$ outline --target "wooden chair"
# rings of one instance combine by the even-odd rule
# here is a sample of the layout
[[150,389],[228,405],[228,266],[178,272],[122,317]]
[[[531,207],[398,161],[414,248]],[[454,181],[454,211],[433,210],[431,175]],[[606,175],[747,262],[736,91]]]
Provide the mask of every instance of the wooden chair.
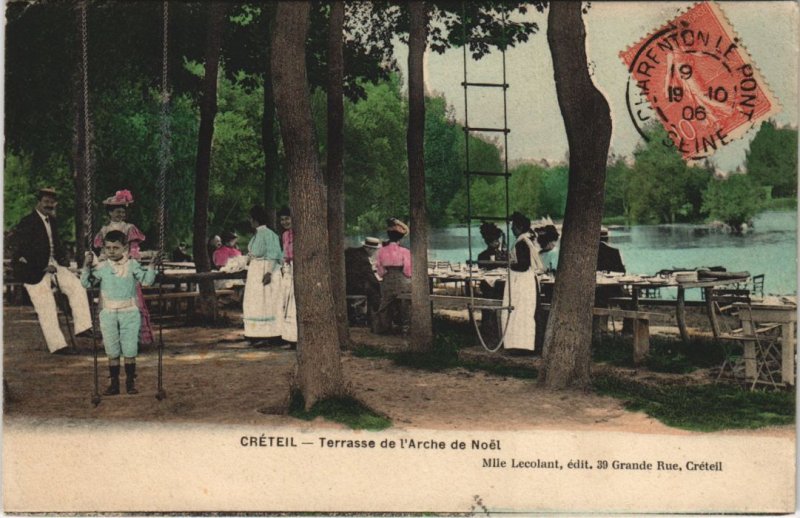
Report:
[[752,282],[751,287],[751,295],[757,295],[763,298],[764,294],[764,286],[765,274],[758,274],[751,277]]
[[[717,338],[723,352],[724,359],[717,376],[717,380],[728,376],[737,382],[750,383],[751,390],[759,383],[776,387],[780,386],[780,351],[778,347],[778,325],[770,323],[757,323],[753,321],[750,309],[751,302],[750,291],[746,289],[711,289],[710,294],[720,328]],[[751,380],[745,367],[747,360],[755,361],[756,371]],[[730,322],[732,318],[736,319],[737,326],[732,326]]]

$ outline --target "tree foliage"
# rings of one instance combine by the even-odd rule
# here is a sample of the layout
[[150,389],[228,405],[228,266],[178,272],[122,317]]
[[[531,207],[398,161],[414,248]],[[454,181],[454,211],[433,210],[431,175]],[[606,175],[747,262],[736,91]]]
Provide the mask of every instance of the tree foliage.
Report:
[[730,226],[734,233],[741,233],[743,224],[750,222],[752,218],[762,207],[766,197],[766,191],[758,185],[757,181],[748,174],[732,174],[726,179],[718,179],[711,181],[703,195],[703,211],[708,213],[711,219],[721,221]]
[[797,129],[787,127],[779,129],[773,121],[767,121],[762,124],[751,144],[749,150],[746,154],[746,169],[749,175],[759,184],[770,187],[771,194],[775,197],[797,197],[797,188],[798,134]]

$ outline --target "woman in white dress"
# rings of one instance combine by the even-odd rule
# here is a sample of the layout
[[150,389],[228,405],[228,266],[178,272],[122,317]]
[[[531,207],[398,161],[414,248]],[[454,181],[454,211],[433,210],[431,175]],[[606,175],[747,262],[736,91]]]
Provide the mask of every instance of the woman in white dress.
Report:
[[280,338],[283,323],[282,314],[282,303],[281,268],[283,257],[277,234],[266,226],[267,217],[266,210],[259,205],[250,210],[250,221],[255,232],[248,245],[249,264],[243,302],[244,335],[248,340],[257,341]]
[[510,277],[504,290],[503,306],[513,305],[514,310],[501,312],[501,323],[505,333],[504,348],[534,351],[536,342],[536,328],[535,315],[539,290],[538,274],[544,273],[545,268],[539,254],[551,250],[559,235],[552,223],[534,231],[531,228],[531,221],[521,213],[515,211],[511,217],[513,235],[517,238],[511,253]]

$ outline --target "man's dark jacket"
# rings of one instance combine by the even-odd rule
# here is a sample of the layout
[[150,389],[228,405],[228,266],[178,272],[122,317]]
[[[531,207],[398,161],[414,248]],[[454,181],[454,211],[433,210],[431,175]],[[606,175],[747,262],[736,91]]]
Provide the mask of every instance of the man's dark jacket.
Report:
[[349,295],[366,295],[370,306],[376,309],[380,302],[380,283],[375,276],[369,258],[367,251],[360,247],[345,249],[346,287],[346,293]]
[[[15,280],[28,284],[35,284],[41,281],[45,274],[44,270],[48,265],[50,254],[50,247],[46,227],[39,214],[35,210],[20,221],[13,231],[12,239],[13,257],[13,269]],[[58,226],[57,221],[54,217],[50,217],[50,224],[53,236],[54,256],[59,265],[68,266],[65,250],[58,236]],[[23,256],[27,262],[19,261]]]

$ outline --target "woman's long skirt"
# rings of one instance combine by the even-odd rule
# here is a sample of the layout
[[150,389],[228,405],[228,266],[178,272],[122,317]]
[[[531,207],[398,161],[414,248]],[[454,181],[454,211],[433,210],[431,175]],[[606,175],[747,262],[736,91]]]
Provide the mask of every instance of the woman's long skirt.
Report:
[[381,284],[381,303],[376,315],[373,332],[380,333],[388,333],[392,331],[394,323],[400,326],[405,329],[409,324],[409,301],[400,299],[398,296],[404,293],[410,293],[410,279],[406,278],[402,271],[402,267],[388,267]]
[[501,334],[505,329],[504,349],[521,349],[533,351],[535,347],[536,337],[536,328],[535,315],[538,293],[538,280],[532,268],[524,272],[510,271],[510,282],[506,284],[503,299],[503,306],[513,305],[514,309],[510,313],[506,310],[501,310]]
[[[282,311],[283,307],[282,290],[282,282],[280,270],[274,267],[275,262],[262,259],[253,259],[249,264],[243,300],[243,310],[244,334],[246,338],[270,338],[280,336],[283,324]],[[265,286],[262,281],[263,275],[268,272],[272,272],[271,282]]]

